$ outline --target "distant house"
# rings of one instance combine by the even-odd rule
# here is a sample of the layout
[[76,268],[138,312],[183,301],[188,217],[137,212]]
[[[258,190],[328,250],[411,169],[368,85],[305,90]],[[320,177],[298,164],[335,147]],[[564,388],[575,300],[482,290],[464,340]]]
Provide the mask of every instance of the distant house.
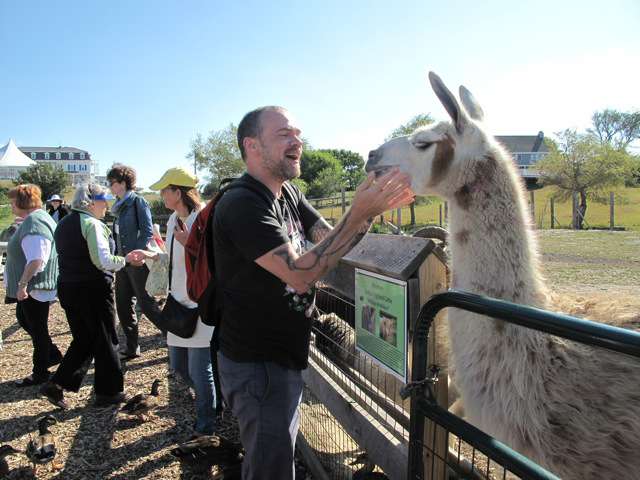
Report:
[[524,179],[528,181],[530,180],[534,181],[540,176],[536,164],[543,156],[549,154],[550,150],[544,141],[544,134],[541,130],[537,135],[521,136],[498,136],[494,137],[514,156],[519,172]]
[[19,147],[19,150],[34,161],[40,163],[49,162],[55,165],[60,165],[64,171],[70,175],[73,186],[83,183],[88,183],[92,182],[98,167],[97,162],[92,162],[91,156],[87,151],[71,147]]

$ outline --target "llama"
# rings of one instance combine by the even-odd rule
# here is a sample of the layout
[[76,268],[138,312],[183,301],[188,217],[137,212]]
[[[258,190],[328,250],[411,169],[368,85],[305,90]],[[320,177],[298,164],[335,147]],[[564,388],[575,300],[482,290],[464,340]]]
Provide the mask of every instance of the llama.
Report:
[[[448,325],[452,361],[466,416],[470,422],[561,477],[573,479],[599,478],[640,479],[640,360],[593,348],[502,321],[456,309],[449,309]],[[395,167],[409,175],[412,189],[417,195],[438,195],[450,202],[450,247],[452,288],[547,310],[553,302],[545,287],[539,268],[539,254],[520,179],[512,157],[481,126],[483,111],[467,88],[459,87],[463,109],[438,76],[430,71],[429,77],[433,90],[453,120],[419,128],[412,135],[393,139],[370,153],[365,170],[379,174]]]

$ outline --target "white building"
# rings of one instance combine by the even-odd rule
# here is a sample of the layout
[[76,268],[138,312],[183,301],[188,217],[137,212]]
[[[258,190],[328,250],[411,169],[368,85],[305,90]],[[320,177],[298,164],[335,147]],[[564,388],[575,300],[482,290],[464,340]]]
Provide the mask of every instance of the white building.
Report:
[[91,156],[87,151],[71,147],[19,147],[19,150],[32,160],[39,163],[50,162],[56,165],[60,165],[64,171],[70,175],[73,186],[83,183],[91,183],[98,172],[98,163],[91,160]]

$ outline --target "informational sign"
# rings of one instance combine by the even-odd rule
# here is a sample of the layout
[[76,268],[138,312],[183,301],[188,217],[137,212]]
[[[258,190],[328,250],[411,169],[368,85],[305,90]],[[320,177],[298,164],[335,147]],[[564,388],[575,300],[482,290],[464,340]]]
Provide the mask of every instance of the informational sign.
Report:
[[355,292],[356,318],[355,322],[356,348],[380,364],[383,368],[403,381],[406,381],[407,349],[406,318],[407,314],[406,301],[407,283],[402,281],[356,268],[355,275]]

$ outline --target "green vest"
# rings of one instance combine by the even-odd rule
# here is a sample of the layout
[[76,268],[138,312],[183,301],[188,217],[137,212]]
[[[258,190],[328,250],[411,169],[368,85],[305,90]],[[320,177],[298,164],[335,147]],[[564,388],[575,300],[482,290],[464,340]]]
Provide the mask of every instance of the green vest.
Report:
[[7,257],[5,271],[7,289],[6,296],[12,298],[17,298],[17,288],[27,263],[21,244],[23,238],[30,234],[44,237],[52,242],[50,257],[43,271],[36,274],[28,283],[27,292],[35,289],[40,290],[53,290],[57,289],[58,265],[57,254],[54,241],[55,222],[47,212],[39,209],[26,216],[20,226],[11,238],[7,245]]

